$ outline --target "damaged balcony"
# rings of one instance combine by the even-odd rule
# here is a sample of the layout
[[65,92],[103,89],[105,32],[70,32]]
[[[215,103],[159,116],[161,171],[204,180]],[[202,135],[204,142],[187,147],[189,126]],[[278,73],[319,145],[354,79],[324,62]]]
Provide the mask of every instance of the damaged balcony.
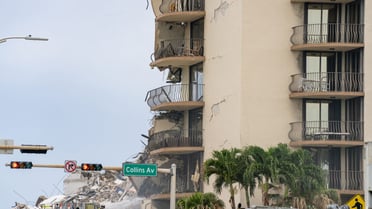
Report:
[[173,40],[166,40],[160,41],[159,45],[157,46],[153,55],[154,58],[149,66],[153,67],[157,67],[160,69],[164,69],[170,66],[181,67],[193,65],[204,61],[205,58],[203,54],[203,39],[193,39],[189,40],[181,39],[177,39]]
[[364,47],[364,34],[363,32],[364,28],[364,24],[350,24],[330,23],[325,24],[310,24],[297,26],[293,27],[293,33],[290,40],[293,45],[291,49],[295,51],[347,51],[355,49]]
[[204,4],[204,0],[152,0],[152,6],[154,13],[156,17],[156,21],[179,22],[189,22],[205,17]]
[[[187,175],[177,175],[176,183],[176,199],[178,199],[191,196],[192,194],[196,192],[194,185],[195,184],[192,180],[188,180],[191,178]],[[159,186],[160,189],[157,194],[155,194],[151,195],[151,199],[152,201],[157,200],[169,200],[170,198],[170,178],[166,178],[168,179],[163,179],[163,180]],[[200,177],[197,184],[201,184],[201,182]]]
[[363,81],[363,73],[355,73],[347,72],[343,73],[329,72],[323,72],[321,73],[308,73],[298,74],[292,75],[292,81],[289,87],[290,91],[290,98],[302,98],[325,99],[349,99],[357,97],[364,96]]
[[290,140],[291,140],[290,145],[293,147],[346,147],[363,146],[364,142],[363,137],[363,122],[357,121],[308,121],[306,122],[294,122],[290,123],[291,129],[288,135]]
[[157,21],[178,22],[191,22],[204,17],[205,15],[204,6],[204,2],[201,0],[185,0],[183,5],[181,2],[177,4],[175,4],[179,1],[175,1],[163,0],[163,1],[159,8],[160,13],[156,18]]
[[150,136],[148,143],[148,150],[150,151],[150,155],[161,154],[188,154],[196,152],[202,152],[204,149],[202,145],[202,131],[198,130],[166,130],[154,134]]
[[181,111],[189,110],[204,106],[203,96],[203,84],[171,84],[173,85],[168,85],[157,88],[147,92],[146,99],[145,99],[147,103],[150,107],[152,111],[168,111],[172,110]]

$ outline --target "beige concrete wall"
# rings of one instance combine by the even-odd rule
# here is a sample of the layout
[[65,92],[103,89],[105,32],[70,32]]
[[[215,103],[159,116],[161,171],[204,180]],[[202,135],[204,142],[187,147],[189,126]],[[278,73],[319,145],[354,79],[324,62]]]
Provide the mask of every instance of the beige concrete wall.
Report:
[[[244,1],[243,38],[243,46],[242,73],[241,82],[242,88],[241,123],[241,145],[257,145],[262,147],[275,146],[279,143],[289,143],[288,134],[290,127],[288,123],[301,120],[301,104],[300,100],[290,100],[288,87],[291,81],[290,75],[302,72],[298,60],[299,52],[292,52],[290,49],[291,45],[290,40],[292,33],[291,27],[301,24],[303,16],[297,16],[302,4],[292,4],[288,1],[267,0],[265,1]],[[264,13],[268,15],[261,15]]]
[[[372,60],[370,59],[372,56],[372,21],[372,1],[368,0],[363,1],[365,5],[364,12],[365,12],[364,19],[364,41],[365,45],[364,50],[364,90],[365,94],[364,99],[364,140],[366,144],[369,142],[369,145],[372,141],[372,124],[371,126],[372,118],[372,77],[371,73],[372,67]],[[364,176],[365,185],[364,190],[365,196],[366,208],[372,208],[372,196],[369,190],[371,190],[372,186],[372,181],[371,175],[372,169],[371,160],[368,156],[372,155],[371,145],[370,144],[366,150],[370,153],[366,154],[364,165],[364,172],[366,172]]]
[[364,39],[365,43],[364,54],[364,89],[365,93],[364,102],[364,137],[365,135],[364,142],[372,142],[372,124],[371,126],[372,118],[372,104],[372,76],[370,72],[372,71],[372,60],[370,59],[372,56],[372,38],[371,40],[372,34],[372,2],[368,0],[364,1],[365,5],[365,10],[364,8],[365,15],[364,20],[365,28]]
[[241,41],[242,37],[242,27],[241,23],[242,15],[242,5],[241,1],[206,1],[205,32],[205,52],[206,60],[204,64],[204,99],[205,103],[204,112],[204,121],[203,126],[204,130],[205,154],[206,158],[210,157],[211,150],[220,149],[224,147],[234,147],[239,146],[240,110],[240,92],[241,83],[240,83],[242,63],[242,45]]
[[[303,19],[302,14],[296,10],[302,9],[301,4],[292,4],[288,1],[268,0],[263,1],[249,0],[233,0],[217,1],[207,0],[206,7],[205,30],[205,52],[206,60],[204,64],[205,85],[204,98],[205,102],[203,127],[204,135],[205,159],[210,158],[212,150],[219,150],[223,148],[240,147],[247,145],[257,145],[263,147],[274,146],[281,142],[289,143],[288,134],[290,127],[288,123],[301,120],[301,100],[290,100],[288,87],[291,81],[290,75],[300,72],[298,60],[299,53],[290,51],[290,37],[292,33],[291,27],[301,24]],[[251,204],[256,205],[262,204],[258,193]],[[244,202],[243,195],[238,192],[236,202]],[[227,205],[229,194],[223,192],[222,197]],[[205,192],[214,191],[210,185],[205,185]]]
[[[229,0],[223,1],[207,0],[205,7],[206,12],[204,38],[205,53],[204,72],[204,98],[205,104],[203,116],[203,139],[205,150],[204,155],[205,159],[210,159],[212,150],[219,150],[223,148],[238,147],[240,135],[239,131],[240,127],[240,107],[241,103],[240,98],[240,84],[242,57],[241,53],[242,47],[241,41],[242,37],[242,27],[241,23],[242,15],[242,2]],[[229,202],[229,194],[224,189],[221,196],[226,205],[226,209],[230,207]],[[204,184],[204,192],[210,192],[214,190],[211,185]]]

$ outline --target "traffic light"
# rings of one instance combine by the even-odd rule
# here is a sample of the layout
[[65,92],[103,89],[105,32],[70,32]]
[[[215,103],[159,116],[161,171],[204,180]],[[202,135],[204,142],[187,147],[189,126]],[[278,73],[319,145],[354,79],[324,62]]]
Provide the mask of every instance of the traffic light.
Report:
[[82,163],[81,166],[81,170],[86,171],[101,171],[103,167],[102,168],[102,164],[94,164],[86,163]]
[[10,166],[10,168],[15,169],[31,169],[33,165],[32,162],[16,161],[11,161]]

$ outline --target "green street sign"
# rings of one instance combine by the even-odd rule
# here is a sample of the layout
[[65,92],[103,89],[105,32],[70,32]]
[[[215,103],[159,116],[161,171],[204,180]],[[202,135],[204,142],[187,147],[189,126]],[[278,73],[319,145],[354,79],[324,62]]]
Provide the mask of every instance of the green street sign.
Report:
[[126,176],[157,176],[157,165],[155,164],[133,164],[123,163],[122,165],[123,171],[123,175]]

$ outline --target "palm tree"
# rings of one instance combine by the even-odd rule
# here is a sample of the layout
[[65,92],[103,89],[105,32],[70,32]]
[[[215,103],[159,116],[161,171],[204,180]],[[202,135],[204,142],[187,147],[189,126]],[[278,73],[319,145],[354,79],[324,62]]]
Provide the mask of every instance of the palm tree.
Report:
[[230,150],[224,149],[220,151],[213,151],[212,158],[208,159],[204,162],[204,178],[209,184],[209,179],[213,174],[216,178],[213,184],[214,189],[217,193],[221,193],[223,187],[228,188],[230,195],[230,202],[232,209],[235,209],[235,200],[234,195],[235,193],[234,184],[238,183],[238,175],[241,170],[242,165],[239,165],[239,161],[237,159],[241,154],[241,150],[236,148],[231,148]]
[[316,165],[313,160],[310,153],[306,150],[302,149],[299,149],[291,153],[292,162],[297,165],[296,169],[293,171],[296,179],[288,184],[290,189],[293,200],[293,207],[296,207],[300,209],[306,207],[306,203],[311,203],[315,196],[323,191],[325,187],[325,181],[323,172],[320,166]]
[[224,202],[220,199],[213,193],[203,193],[197,192],[190,196],[191,197],[186,197],[181,199],[177,201],[177,209],[224,209]]
[[273,183],[279,185],[279,184],[284,185],[285,193],[282,201],[289,200],[289,195],[292,200],[292,206],[301,209],[306,208],[306,204],[311,202],[317,193],[318,195],[324,187],[324,176],[320,167],[315,164],[309,152],[303,149],[298,149],[293,151],[285,144],[280,144],[276,147],[269,148],[268,152],[270,157],[270,166],[272,170],[271,178]]
[[291,153],[292,152],[289,147],[285,144],[279,144],[275,147],[270,147],[267,152],[268,157],[267,161],[267,165],[270,169],[271,184],[265,188],[267,196],[266,199],[270,199],[268,192],[270,188],[276,187],[282,188],[284,192],[282,198],[281,197],[279,205],[283,205],[286,200],[287,200],[289,187],[287,185],[295,180],[295,177],[293,173],[297,168],[297,165],[292,162]]
[[250,207],[250,197],[253,196],[257,181],[258,181],[261,185],[264,179],[270,179],[270,176],[268,168],[266,164],[267,158],[267,153],[261,148],[257,146],[249,146],[243,148],[241,157],[239,159],[242,161],[238,164],[243,165],[242,168],[241,176],[239,176],[239,182],[245,190],[245,192],[247,207]]
[[311,203],[315,196],[320,194],[325,185],[324,176],[320,167],[315,164],[309,152],[302,149],[298,149],[293,151],[285,144],[278,144],[278,146],[269,148],[266,153],[262,148],[255,146],[246,147],[242,150],[235,148],[229,150],[225,149],[212,152],[212,158],[204,162],[204,177],[209,184],[209,179],[212,175],[216,176],[213,186],[216,192],[221,193],[222,187],[228,187],[231,196],[230,201],[232,209],[235,209],[234,184],[238,183],[246,190],[246,197],[248,208],[250,205],[250,197],[253,196],[256,185],[258,182],[262,190],[263,200],[263,205],[269,205],[269,189],[274,187],[281,188],[284,193],[278,199],[277,206],[289,206],[292,199],[292,206],[300,209],[304,209],[307,203]]

